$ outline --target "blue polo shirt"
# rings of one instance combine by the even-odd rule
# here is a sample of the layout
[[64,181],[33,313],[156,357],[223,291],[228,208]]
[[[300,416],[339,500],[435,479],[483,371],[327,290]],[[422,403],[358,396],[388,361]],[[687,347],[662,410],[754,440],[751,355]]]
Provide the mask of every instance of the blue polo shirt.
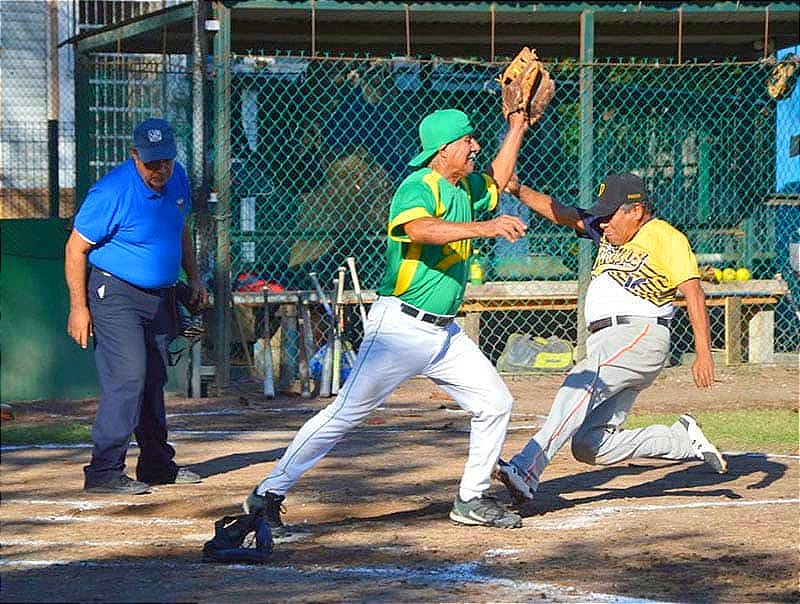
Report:
[[150,289],[170,286],[179,279],[182,255],[182,233],[186,216],[191,208],[191,197],[188,179],[183,167],[176,161],[173,174],[159,194],[146,185],[138,173],[133,160],[129,159],[100,179],[90,190],[75,218],[74,227],[83,238],[94,245],[88,256],[89,262],[96,267],[137,286]]

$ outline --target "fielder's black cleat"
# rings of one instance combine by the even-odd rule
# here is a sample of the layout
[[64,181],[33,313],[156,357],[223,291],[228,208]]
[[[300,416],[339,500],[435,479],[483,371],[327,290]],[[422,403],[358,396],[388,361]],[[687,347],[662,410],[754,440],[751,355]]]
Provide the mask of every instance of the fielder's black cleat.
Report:
[[281,519],[281,513],[285,512],[285,508],[282,504],[286,497],[267,492],[263,495],[259,495],[255,489],[246,499],[242,507],[247,514],[258,514],[264,517],[270,527],[274,531],[283,529],[284,525]]

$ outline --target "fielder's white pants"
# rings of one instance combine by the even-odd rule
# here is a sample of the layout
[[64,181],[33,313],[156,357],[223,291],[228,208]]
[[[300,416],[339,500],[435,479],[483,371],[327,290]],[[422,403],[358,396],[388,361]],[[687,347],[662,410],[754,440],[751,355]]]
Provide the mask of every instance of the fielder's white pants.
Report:
[[491,363],[453,320],[447,327],[438,327],[402,313],[399,298],[381,296],[371,307],[363,341],[354,367],[335,400],[303,425],[270,475],[258,485],[257,492],[262,495],[267,491],[279,495],[285,494],[298,479],[332,449],[341,438],[381,405],[389,394],[408,378],[419,375],[428,376],[472,416],[468,455],[458,494],[464,501],[482,495],[490,486],[492,470],[500,454],[504,441],[513,403],[512,395]]
[[633,430],[621,429],[639,392],[650,385],[661,371],[669,354],[670,333],[667,327],[643,321],[604,328],[587,338],[587,356],[572,369],[559,389],[544,425],[512,461],[533,487],[537,486],[543,471],[558,451],[572,438],[572,451],[577,460],[590,464],[609,465],[631,458],[644,457],[678,460],[694,457],[687,431],[678,421],[671,426],[655,425]]

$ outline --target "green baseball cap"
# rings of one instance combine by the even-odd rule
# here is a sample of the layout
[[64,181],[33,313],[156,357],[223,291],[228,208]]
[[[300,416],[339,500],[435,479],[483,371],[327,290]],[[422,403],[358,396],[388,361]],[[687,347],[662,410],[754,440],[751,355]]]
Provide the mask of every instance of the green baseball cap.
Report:
[[422,149],[408,164],[413,167],[418,167],[423,165],[434,156],[441,147],[462,137],[473,133],[474,129],[468,116],[462,111],[455,109],[444,109],[435,111],[424,118],[419,126],[419,133]]

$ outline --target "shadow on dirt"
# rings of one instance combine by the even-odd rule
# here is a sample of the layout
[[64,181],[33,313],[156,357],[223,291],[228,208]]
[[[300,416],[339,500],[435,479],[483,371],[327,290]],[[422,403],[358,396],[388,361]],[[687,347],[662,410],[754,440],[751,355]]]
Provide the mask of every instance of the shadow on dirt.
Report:
[[215,458],[210,459],[204,462],[193,464],[189,466],[191,470],[197,473],[204,478],[237,470],[256,464],[274,461],[280,458],[284,452],[286,448],[279,448],[266,451],[259,451],[255,452],[230,454]]
[[[589,503],[622,499],[635,499],[667,496],[700,497],[723,497],[727,499],[742,499],[743,495],[729,488],[719,488],[751,474],[757,481],[744,487],[749,490],[766,488],[784,476],[788,467],[784,464],[759,454],[734,454],[726,456],[729,468],[727,474],[717,474],[699,462],[678,462],[671,464],[646,465],[639,463],[606,467],[575,475],[562,477],[541,483],[534,501],[519,508],[524,516],[532,516]],[[623,488],[607,487],[602,486],[624,476],[641,476],[644,480],[649,471],[661,471],[665,468],[676,467],[672,471],[654,480]],[[596,495],[564,499],[561,495],[596,490]]]
[[[117,556],[50,565],[45,568],[15,567],[13,559],[7,560],[3,571],[2,600],[17,602],[115,601],[292,602],[364,602],[461,601],[568,602],[609,601],[588,586],[595,585],[613,586],[614,597],[685,602],[744,601],[797,602],[800,591],[773,580],[796,574],[795,559],[755,548],[737,555],[724,555],[725,546],[709,542],[703,552],[689,551],[664,558],[655,553],[647,535],[627,544],[640,553],[635,559],[605,543],[568,540],[529,563],[493,563],[486,560],[470,561],[469,551],[448,561],[414,549],[412,558],[397,538],[389,542],[375,541],[370,548],[345,546],[307,547],[303,550],[279,545],[266,565],[225,565],[201,563],[199,549],[157,556]],[[748,577],[746,584],[757,586],[757,592],[731,591],[730,577]],[[697,535],[675,533],[674,540],[680,542]]]

